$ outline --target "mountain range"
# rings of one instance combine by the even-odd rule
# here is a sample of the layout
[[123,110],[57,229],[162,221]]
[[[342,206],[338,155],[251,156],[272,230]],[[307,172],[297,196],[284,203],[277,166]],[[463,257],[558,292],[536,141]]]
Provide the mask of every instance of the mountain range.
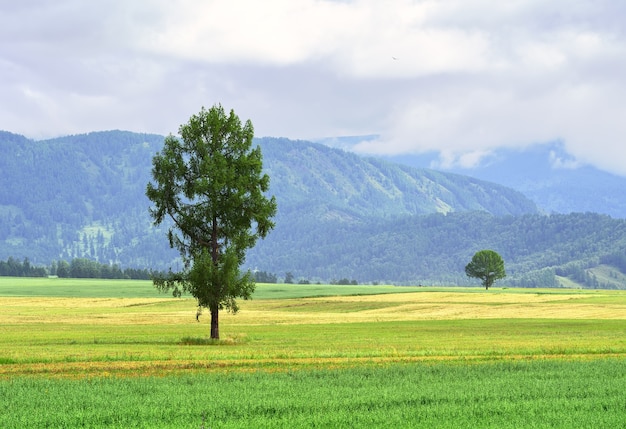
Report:
[[[616,218],[626,218],[626,177],[616,175],[579,162],[567,152],[562,142],[557,141],[549,143],[532,145],[524,148],[500,148],[493,151],[476,165],[469,167],[443,166],[437,153],[408,154],[385,156],[386,160],[400,164],[420,168],[436,168],[442,171],[464,175],[503,185],[521,192],[535,203],[545,213],[595,212],[609,215]],[[359,142],[376,139],[376,135],[363,136],[337,137],[317,140],[318,142],[347,151],[353,151]]]
[[[623,192],[625,180],[590,169],[551,170],[541,150],[504,159],[479,177],[415,166],[416,159],[388,159],[362,156],[323,144],[279,138],[256,138],[264,157],[264,169],[271,178],[270,194],[275,195],[278,203],[275,230],[248,253],[245,267],[305,281],[332,281],[351,278],[359,282],[376,282],[436,284],[475,284],[465,277],[463,268],[474,252],[488,246],[500,252],[507,263],[508,285],[547,286],[623,287],[626,283],[626,233]],[[117,131],[107,131],[36,141],[8,132],[0,132],[0,258],[29,258],[35,265],[81,257],[130,267],[164,269],[179,264],[176,253],[167,247],[166,226],[154,228],[148,213],[149,202],[144,193],[150,177],[152,156],[161,149],[164,136]],[[523,165],[533,167],[522,180]],[[501,168],[502,180],[495,181],[497,168]]]

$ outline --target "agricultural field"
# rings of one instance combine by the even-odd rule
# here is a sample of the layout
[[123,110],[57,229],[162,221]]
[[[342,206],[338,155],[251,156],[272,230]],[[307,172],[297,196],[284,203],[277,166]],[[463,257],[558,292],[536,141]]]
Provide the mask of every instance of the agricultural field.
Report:
[[197,323],[194,299],[161,295],[147,281],[132,281],[0,278],[0,427],[194,427],[199,428],[274,427],[625,427],[626,419],[626,291],[546,289],[415,288],[386,286],[258,285],[253,300],[241,302],[239,314],[220,314],[221,341],[209,341],[209,314],[204,314]]

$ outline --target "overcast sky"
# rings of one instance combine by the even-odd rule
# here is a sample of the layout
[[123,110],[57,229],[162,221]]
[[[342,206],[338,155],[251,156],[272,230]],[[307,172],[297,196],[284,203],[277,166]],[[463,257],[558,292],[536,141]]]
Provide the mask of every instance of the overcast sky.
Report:
[[358,145],[356,150],[369,153],[407,153],[440,152],[443,164],[472,165],[498,147],[521,147],[558,141],[579,161],[626,176],[626,2],[619,0],[340,0],[107,0],[0,0],[0,128],[36,139],[110,129],[174,135],[193,113],[217,103],[254,123],[256,135],[308,139],[335,136],[378,134],[379,139]]

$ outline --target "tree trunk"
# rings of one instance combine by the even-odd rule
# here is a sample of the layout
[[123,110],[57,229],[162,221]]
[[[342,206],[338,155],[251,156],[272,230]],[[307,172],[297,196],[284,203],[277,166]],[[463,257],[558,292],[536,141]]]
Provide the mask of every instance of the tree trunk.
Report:
[[220,309],[216,308],[210,310],[211,316],[211,330],[210,335],[211,339],[219,339],[219,310]]
[[[218,266],[219,251],[218,234],[218,223],[217,218],[215,215],[212,220],[211,247],[211,255],[215,270]],[[219,339],[219,306],[214,304],[210,306],[211,320],[211,339]],[[216,285],[212,285],[209,287],[216,287]]]

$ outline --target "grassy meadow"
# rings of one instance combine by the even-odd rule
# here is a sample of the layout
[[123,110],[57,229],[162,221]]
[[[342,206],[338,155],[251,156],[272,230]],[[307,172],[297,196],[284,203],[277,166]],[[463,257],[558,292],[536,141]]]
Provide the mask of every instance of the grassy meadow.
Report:
[[0,427],[520,427],[623,427],[626,423],[626,291],[583,290],[444,288],[259,284],[253,300],[241,302],[241,311],[235,315],[224,312],[220,315],[221,341],[209,341],[209,313],[196,322],[194,299],[160,295],[147,281],[0,278]]

